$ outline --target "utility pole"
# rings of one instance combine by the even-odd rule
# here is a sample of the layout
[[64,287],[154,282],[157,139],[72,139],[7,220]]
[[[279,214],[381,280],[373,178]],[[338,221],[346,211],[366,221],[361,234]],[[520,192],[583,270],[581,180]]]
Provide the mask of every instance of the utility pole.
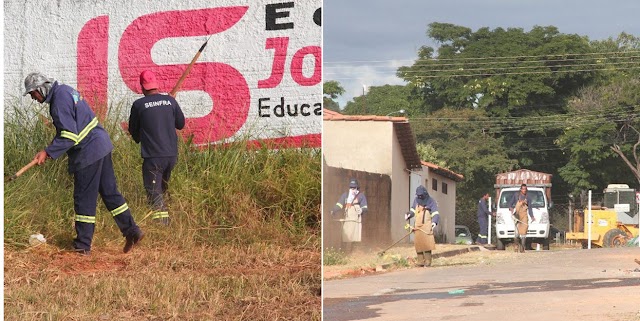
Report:
[[366,115],[367,111],[366,110],[366,85],[363,84],[363,115]]

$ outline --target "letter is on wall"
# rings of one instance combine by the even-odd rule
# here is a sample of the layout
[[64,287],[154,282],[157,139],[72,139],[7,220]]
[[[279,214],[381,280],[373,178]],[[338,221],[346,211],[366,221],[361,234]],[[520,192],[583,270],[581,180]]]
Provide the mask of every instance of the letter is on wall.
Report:
[[[152,60],[151,51],[154,44],[163,38],[176,37],[207,36],[225,31],[234,25],[244,16],[248,8],[248,6],[213,8],[204,9],[160,12],[142,16],[134,20],[125,30],[119,45],[118,56],[119,70],[126,85],[135,92],[141,93],[138,75],[145,69],[152,70],[157,75],[160,91],[169,92],[183,73],[192,57],[185,57],[185,64],[156,65]],[[199,90],[208,93],[214,103],[209,113],[202,117],[187,119],[183,132],[187,135],[192,135],[194,144],[205,144],[233,136],[245,124],[250,106],[250,93],[246,80],[238,70],[224,63],[204,62],[195,64],[191,72],[182,85],[182,91]],[[198,48],[194,48],[194,55]]]
[[108,40],[109,16],[101,16],[92,19],[83,26],[78,36],[77,47],[77,86],[78,90],[87,101],[101,121],[106,117],[108,100],[107,96],[108,76]]

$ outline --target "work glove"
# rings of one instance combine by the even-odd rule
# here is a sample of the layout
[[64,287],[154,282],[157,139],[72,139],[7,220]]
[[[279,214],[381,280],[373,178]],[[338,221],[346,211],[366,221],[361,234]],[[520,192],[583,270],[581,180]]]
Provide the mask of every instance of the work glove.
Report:
[[407,220],[407,221],[413,217],[415,215],[411,212],[406,212],[404,218],[405,216],[405,220]]
[[410,230],[411,229],[411,225],[407,223],[404,227],[405,230]]
[[362,208],[358,206],[359,207],[355,207],[355,210],[358,215],[361,215],[363,211],[362,212]]
[[434,228],[438,225],[434,222],[433,221],[431,225],[433,230],[434,229],[436,229]]

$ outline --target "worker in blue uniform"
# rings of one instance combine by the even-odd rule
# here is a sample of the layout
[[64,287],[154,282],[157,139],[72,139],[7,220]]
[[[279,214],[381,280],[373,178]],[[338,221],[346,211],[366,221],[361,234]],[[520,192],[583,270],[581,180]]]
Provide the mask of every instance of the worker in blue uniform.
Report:
[[332,217],[336,213],[343,211],[344,213],[344,218],[340,220],[342,223],[342,248],[348,253],[353,250],[353,244],[361,242],[362,224],[362,215],[368,211],[367,199],[364,193],[360,191],[360,186],[357,179],[352,178],[349,182],[349,190],[341,195],[341,196],[331,212]]
[[411,218],[415,217],[414,227],[409,226],[414,233],[414,246],[417,254],[416,265],[426,267],[431,266],[432,260],[432,252],[436,247],[434,232],[436,227],[439,223],[440,218],[437,201],[429,195],[427,189],[421,185],[416,188],[416,195],[412,205],[410,211],[405,214],[405,220],[409,221]]
[[176,129],[181,130],[185,125],[185,117],[177,101],[170,95],[161,94],[158,90],[158,83],[155,75],[152,71],[146,70],[140,74],[140,84],[144,97],[137,99],[132,105],[129,119],[128,130],[135,142],[141,145],[143,183],[147,194],[147,198],[153,212],[152,217],[154,221],[164,225],[169,225],[169,213],[163,196],[167,191],[172,171],[177,162],[178,156],[177,136]]
[[111,157],[113,146],[108,134],[98,121],[93,111],[78,91],[38,72],[34,72],[25,77],[25,95],[29,94],[36,102],[49,104],[49,111],[56,129],[56,135],[50,144],[43,150],[37,153],[34,158],[40,166],[49,158],[56,159],[66,153],[68,157],[68,170],[74,177],[74,194],[75,228],[77,235],[73,242],[74,249],[82,254],[89,254],[95,227],[97,198],[100,194],[105,205],[110,212],[125,239],[124,252],[129,252],[145,235],[136,224],[129,208],[124,198],[118,190]]
[[488,243],[488,218],[491,213],[488,207],[487,202],[489,198],[489,193],[485,193],[478,203],[477,216],[480,230],[477,237],[476,243],[484,245]]

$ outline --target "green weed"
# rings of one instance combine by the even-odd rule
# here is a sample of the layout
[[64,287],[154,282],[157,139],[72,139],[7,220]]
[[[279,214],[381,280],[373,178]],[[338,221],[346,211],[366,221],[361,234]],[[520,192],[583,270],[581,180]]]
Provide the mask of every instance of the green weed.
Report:
[[326,266],[340,265],[344,265],[348,262],[347,255],[343,252],[334,248],[330,247],[331,248],[325,248],[323,254],[323,265]]

